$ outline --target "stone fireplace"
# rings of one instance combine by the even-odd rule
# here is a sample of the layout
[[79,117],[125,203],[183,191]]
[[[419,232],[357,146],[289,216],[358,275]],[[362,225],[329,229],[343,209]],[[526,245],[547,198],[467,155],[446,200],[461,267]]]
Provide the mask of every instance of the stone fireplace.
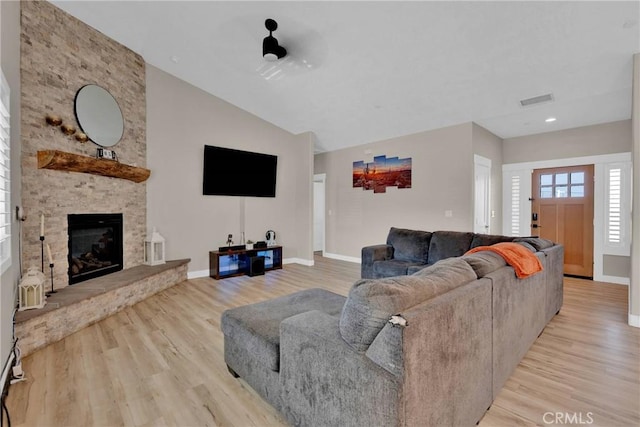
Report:
[[68,244],[69,264],[69,285],[75,284],[89,279],[106,275],[123,269],[123,221],[122,214],[69,214],[68,219],[68,228],[69,240]]
[[21,2],[21,108],[20,113],[21,131],[21,158],[22,206],[27,217],[22,226],[22,266],[25,270],[31,265],[41,266],[40,215],[44,214],[45,244],[50,246],[54,265],[54,289],[60,289],[103,268],[98,267],[71,280],[70,273],[79,264],[101,266],[103,254],[93,248],[105,242],[92,242],[84,250],[85,258],[79,257],[74,248],[69,246],[69,238],[75,232],[69,228],[69,217],[78,214],[118,214],[127,222],[121,228],[122,258],[109,261],[124,270],[143,264],[144,239],[147,233],[146,222],[146,183],[84,173],[38,168],[37,153],[41,150],[54,150],[95,158],[97,145],[90,141],[82,142],[62,132],[60,126],[49,126],[45,119],[48,114],[58,115],[64,123],[80,130],[75,117],[74,100],[78,90],[89,83],[99,85],[111,93],[120,107],[124,121],[123,137],[113,148],[122,164],[144,168],[146,164],[146,87],[144,58],[46,1]]
[[47,124],[46,115],[57,115],[71,128],[80,129],[75,118],[74,103],[76,92],[87,84],[99,85],[111,93],[120,107],[124,121],[123,137],[113,148],[121,164],[141,168],[146,166],[146,106],[145,63],[142,57],[46,1],[21,1],[20,109],[22,206],[27,217],[20,227],[21,267],[26,270],[31,265],[40,267],[42,260],[42,243],[50,248],[54,266],[52,287],[60,291],[49,295],[47,304],[40,309],[17,312],[15,316],[15,335],[20,341],[20,349],[23,356],[56,341],[186,279],[189,260],[178,260],[155,266],[143,265],[146,224],[146,184],[94,173],[39,168],[38,152],[54,150],[72,159],[94,157],[98,146],[94,143],[65,134],[60,127]]

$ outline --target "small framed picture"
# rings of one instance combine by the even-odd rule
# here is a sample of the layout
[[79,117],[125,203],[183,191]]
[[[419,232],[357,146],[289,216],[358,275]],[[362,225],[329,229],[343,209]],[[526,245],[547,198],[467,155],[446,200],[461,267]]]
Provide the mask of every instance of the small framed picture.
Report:
[[115,151],[107,149],[101,148],[97,148],[97,152],[96,156],[97,158],[113,160],[117,161],[117,156],[115,152]]

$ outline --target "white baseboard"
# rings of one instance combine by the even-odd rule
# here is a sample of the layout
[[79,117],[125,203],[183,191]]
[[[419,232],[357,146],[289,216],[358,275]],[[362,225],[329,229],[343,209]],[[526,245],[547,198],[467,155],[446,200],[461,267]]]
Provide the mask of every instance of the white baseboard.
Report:
[[631,326],[635,327],[640,328],[640,315],[635,315],[629,314],[628,317],[628,324]]
[[[300,258],[287,258],[283,260],[283,264],[299,264],[307,266],[314,266],[314,261]],[[360,258],[352,257],[348,257],[340,255],[334,254],[330,254],[325,252],[324,255],[325,257],[335,259],[357,263],[361,263]],[[191,271],[187,273],[187,278],[192,279],[205,277],[209,277],[209,270],[201,270],[197,271]]]
[[323,256],[327,258],[329,258],[339,260],[356,263],[361,264],[361,258],[357,257],[351,257],[337,254],[327,253],[329,252],[324,252]]
[[[314,260],[307,260],[299,258],[288,258],[283,260],[283,264],[290,264],[294,263],[301,264],[307,266],[314,266]],[[190,271],[186,274],[188,279],[194,279],[198,278],[209,277],[210,271],[208,270],[200,270],[198,271]]]
[[629,286],[630,284],[630,278],[624,277],[605,275],[594,275],[593,281],[594,280],[595,281],[611,283],[625,285]]
[[283,264],[290,264],[294,263],[303,265],[307,266],[311,266],[315,265],[313,260],[309,260],[298,258],[286,258],[288,259],[283,259]]
[[210,272],[209,270],[201,270],[197,271],[191,271],[187,273],[187,278],[190,279],[200,278],[204,277],[208,277]]

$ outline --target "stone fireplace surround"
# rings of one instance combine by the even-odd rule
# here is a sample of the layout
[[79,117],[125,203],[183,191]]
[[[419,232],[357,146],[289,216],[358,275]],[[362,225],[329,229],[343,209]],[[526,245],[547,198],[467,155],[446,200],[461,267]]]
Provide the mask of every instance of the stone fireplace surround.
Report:
[[49,126],[44,119],[48,113],[60,116],[64,123],[79,128],[75,118],[74,105],[75,94],[84,84],[95,83],[107,89],[117,101],[123,113],[125,130],[122,140],[113,147],[122,163],[142,167],[146,167],[146,102],[145,63],[142,57],[46,1],[21,2],[21,89],[22,165],[22,206],[28,218],[22,225],[22,266],[25,271],[30,265],[41,266],[40,229],[40,213],[45,215],[45,244],[50,245],[54,266],[54,289],[60,289],[69,285],[68,242],[67,215],[90,213],[123,213],[123,262],[125,270],[142,264],[144,239],[146,235],[146,184],[89,174],[37,168],[37,150],[56,150],[94,157],[98,146],[90,142],[82,143],[61,132],[59,127]]
[[[144,168],[146,164],[146,100],[145,63],[142,57],[49,3],[45,1],[22,1],[21,6],[21,104],[21,166],[22,206],[28,218],[22,223],[21,236],[22,266],[25,271],[30,265],[41,265],[40,215],[44,214],[45,244],[50,246],[54,265],[53,286],[58,291],[47,298],[47,303],[43,308],[18,312],[15,317],[15,333],[24,356],[142,300],[187,279],[188,259],[172,261],[156,266],[143,265],[144,239],[146,235],[146,184],[127,180],[90,174],[37,168],[37,151],[54,150],[94,157],[98,146],[90,142],[82,143],[63,133],[59,127],[49,126],[44,118],[49,114],[59,115],[64,123],[79,129],[74,112],[75,93],[88,83],[100,85],[112,94],[121,108],[124,120],[124,135],[114,148],[121,163]],[[68,214],[123,213],[123,270],[69,286]],[[51,287],[47,274],[46,290]]]

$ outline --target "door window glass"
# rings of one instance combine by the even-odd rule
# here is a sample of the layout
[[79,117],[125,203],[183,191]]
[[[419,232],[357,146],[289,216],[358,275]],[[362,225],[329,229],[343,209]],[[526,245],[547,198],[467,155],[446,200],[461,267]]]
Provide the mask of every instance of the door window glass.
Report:
[[570,197],[584,197],[584,186],[582,185],[573,185],[572,184],[571,189]]
[[584,182],[584,172],[574,172],[572,173],[571,174],[571,183],[574,184],[583,184]]
[[556,191],[556,198],[564,198],[568,197],[567,190],[567,186],[557,186],[555,187]]
[[584,191],[585,172],[574,172],[570,173],[566,172],[561,173],[551,174],[544,174],[540,175],[540,198],[566,198],[571,197],[576,198],[585,196]]

